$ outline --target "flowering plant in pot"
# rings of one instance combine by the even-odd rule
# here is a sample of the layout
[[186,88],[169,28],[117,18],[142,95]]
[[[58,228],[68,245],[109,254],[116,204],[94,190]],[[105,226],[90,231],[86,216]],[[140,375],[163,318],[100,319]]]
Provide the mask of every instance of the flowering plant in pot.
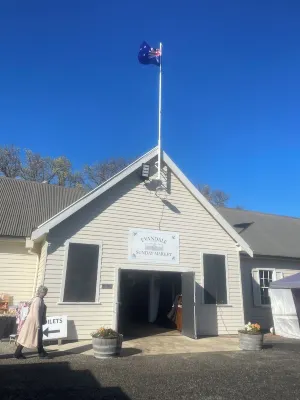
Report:
[[96,331],[91,333],[94,353],[95,358],[100,358],[98,359],[116,357],[120,355],[121,349],[122,347],[123,335],[122,335],[110,328],[101,327]]
[[238,335],[239,333],[239,345],[242,350],[260,350],[262,349],[263,341],[263,335],[261,331],[261,326],[257,323],[254,324],[250,322],[248,322],[245,326],[243,330],[239,330]]

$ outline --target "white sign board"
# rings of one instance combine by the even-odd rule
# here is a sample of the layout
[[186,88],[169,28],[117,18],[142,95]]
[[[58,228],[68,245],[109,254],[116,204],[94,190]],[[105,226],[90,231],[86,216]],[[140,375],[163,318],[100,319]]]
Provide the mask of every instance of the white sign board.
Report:
[[168,264],[179,264],[179,234],[172,232],[143,229],[129,229],[129,235],[128,258],[130,261],[141,262],[150,262]]
[[47,323],[43,326],[43,340],[49,340],[65,338],[67,337],[67,316],[56,316],[52,317],[48,317],[47,319]]

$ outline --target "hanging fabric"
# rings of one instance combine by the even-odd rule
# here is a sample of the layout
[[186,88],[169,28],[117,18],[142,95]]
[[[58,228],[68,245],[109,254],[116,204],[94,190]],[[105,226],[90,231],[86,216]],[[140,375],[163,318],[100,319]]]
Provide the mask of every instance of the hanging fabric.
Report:
[[16,312],[16,317],[17,331],[17,335],[19,334],[24,323],[28,314],[30,305],[32,303],[28,302],[20,302],[17,307]]
[[153,274],[150,276],[149,287],[149,301],[148,316],[148,320],[150,323],[154,323],[156,321],[158,313],[160,294],[160,279],[158,275]]

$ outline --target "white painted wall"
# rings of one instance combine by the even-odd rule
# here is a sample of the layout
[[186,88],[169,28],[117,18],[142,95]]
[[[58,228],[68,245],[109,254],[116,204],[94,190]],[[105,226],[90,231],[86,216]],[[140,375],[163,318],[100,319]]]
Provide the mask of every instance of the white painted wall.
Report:
[[284,278],[300,271],[300,261],[290,259],[269,258],[255,257],[252,259],[246,257],[241,257],[241,271],[243,286],[243,292],[245,316],[245,322],[250,321],[254,323],[258,322],[262,327],[264,329],[270,329],[273,325],[272,315],[270,306],[254,306],[252,283],[252,269],[266,268],[275,269],[277,279]]
[[[48,315],[69,315],[69,339],[88,339],[91,332],[101,326],[113,326],[114,289],[101,289],[101,284],[106,283],[114,284],[116,267],[133,265],[137,267],[136,263],[132,264],[127,260],[128,252],[128,232],[130,228],[142,228],[178,232],[180,236],[180,265],[171,268],[191,268],[195,271],[197,284],[197,326],[198,334],[234,334],[244,323],[239,262],[239,255],[234,241],[173,174],[168,171],[168,182],[170,194],[166,205],[140,180],[138,173],[134,173],[72,216],[49,232],[47,239],[49,243],[44,283],[49,289],[46,301],[48,308]],[[102,256],[102,265],[100,279],[100,304],[85,305],[81,304],[71,305],[59,304],[65,252],[65,241],[71,239],[98,240],[103,243]],[[202,298],[201,283],[204,275],[200,263],[200,254],[202,250],[218,250],[227,255],[230,306],[219,307],[201,304]],[[146,264],[139,264],[141,269],[145,268]]]
[[31,300],[33,291],[38,258],[37,254],[29,254],[27,249],[25,247],[25,239],[15,240],[2,238],[0,241],[0,293],[6,293],[13,297],[13,304],[17,304],[21,301],[26,301]]

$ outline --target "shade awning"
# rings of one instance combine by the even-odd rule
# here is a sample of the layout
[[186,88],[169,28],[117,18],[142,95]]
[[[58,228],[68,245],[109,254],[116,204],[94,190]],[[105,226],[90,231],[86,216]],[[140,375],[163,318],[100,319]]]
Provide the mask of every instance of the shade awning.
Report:
[[296,273],[288,277],[275,281],[270,284],[270,288],[273,289],[295,289],[299,288],[300,290],[300,273]]

